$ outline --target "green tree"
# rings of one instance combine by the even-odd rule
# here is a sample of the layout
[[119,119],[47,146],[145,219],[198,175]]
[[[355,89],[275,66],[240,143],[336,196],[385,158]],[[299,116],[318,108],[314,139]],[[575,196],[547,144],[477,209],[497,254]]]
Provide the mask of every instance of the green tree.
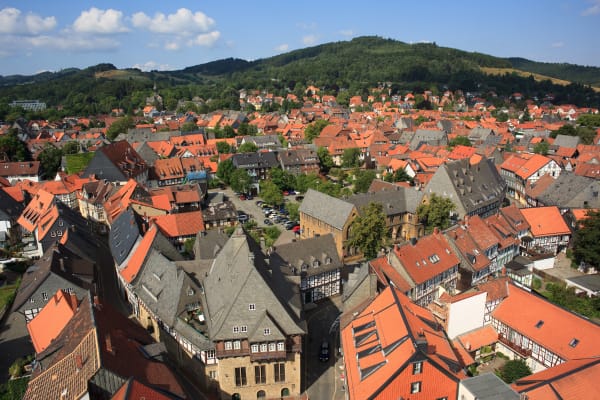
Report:
[[189,121],[180,126],[180,131],[183,132],[193,132],[198,130],[198,127],[194,121]]
[[411,186],[414,185],[414,180],[404,169],[400,168],[390,174],[386,174],[383,179],[387,182],[409,182]]
[[238,152],[241,153],[250,153],[258,151],[258,149],[257,145],[252,142],[245,142],[238,147]]
[[45,179],[52,179],[56,174],[61,164],[62,150],[49,143],[47,143],[39,154],[37,158],[44,173]]
[[227,154],[232,153],[232,148],[230,144],[224,141],[220,141],[216,143],[216,147],[219,154]]
[[228,159],[223,161],[218,164],[217,171],[217,177],[221,179],[225,183],[230,186],[232,174],[236,169],[232,162],[231,158]]
[[377,256],[379,250],[383,247],[386,230],[386,226],[385,215],[383,211],[383,204],[372,202],[362,208],[359,216],[352,222],[349,235],[348,246],[360,249],[366,259],[371,259]]
[[417,209],[417,213],[419,220],[423,222],[427,233],[433,232],[434,228],[437,227],[443,230],[447,228],[451,225],[451,213],[456,207],[454,203],[449,199],[433,193],[429,200],[429,202],[425,204],[421,204]]
[[62,147],[62,151],[64,155],[71,154],[76,154],[80,151],[80,146],[78,142],[74,141],[69,141]]
[[532,373],[531,369],[527,365],[524,360],[518,359],[508,361],[502,366],[498,372],[499,377],[506,383],[510,384],[521,378],[531,375]]
[[305,193],[309,188],[315,189],[321,181],[320,177],[316,174],[313,173],[309,174],[301,174],[296,177],[296,185],[294,189],[299,192]]
[[117,119],[117,120],[110,125],[110,126],[107,130],[106,135],[109,139],[113,140],[115,138],[121,133],[127,133],[127,130],[135,126],[134,122],[132,118],[128,116]]
[[330,154],[327,148],[320,146],[317,151],[317,156],[318,154],[320,164],[320,168],[323,173],[327,174],[329,171],[334,165],[333,159]]
[[578,125],[594,128],[600,127],[600,114],[581,114],[577,120]]
[[342,167],[348,168],[359,167],[360,165],[360,161],[359,159],[361,152],[359,148],[348,148],[343,150],[342,158]]
[[308,125],[305,129],[304,134],[305,138],[308,142],[312,143],[313,139],[319,136],[322,131],[326,126],[330,124],[330,122],[326,120],[320,119]]
[[291,189],[296,186],[296,179],[294,175],[286,171],[285,171],[278,167],[272,168],[269,172],[269,176],[271,181],[282,191]]
[[274,205],[278,205],[283,203],[283,195],[281,190],[276,184],[269,180],[264,180],[260,182],[260,195],[263,200],[268,204]]
[[195,238],[189,238],[184,241],[184,249],[188,256],[193,257],[194,255],[193,249],[194,247],[195,242]]
[[233,138],[236,136],[236,132],[235,131],[230,125],[226,125],[223,129],[223,136],[226,138]]
[[376,170],[359,170],[355,176],[354,187],[354,193],[366,193],[368,190],[372,182],[376,177]]
[[456,137],[451,140],[450,139],[449,145],[450,147],[454,147],[458,145],[468,146],[472,146],[472,144],[470,140],[469,140],[467,136],[456,136]]
[[295,202],[287,202],[285,206],[285,208],[288,212],[290,220],[293,220],[298,221],[299,219],[299,210],[300,204]]
[[14,132],[10,132],[0,136],[0,156],[6,155],[10,161],[24,161],[30,159],[30,155],[28,150],[26,144],[20,140]]
[[587,214],[587,218],[583,219],[581,223],[581,227],[575,231],[573,241],[573,253],[575,260],[578,264],[583,262],[597,267],[600,266],[600,211],[589,210]]
[[230,185],[232,190],[236,192],[243,193],[248,193],[250,189],[252,182],[252,178],[245,169],[235,169],[230,177]]
[[533,147],[533,151],[534,153],[544,155],[544,156],[548,154],[549,148],[549,143],[545,141],[543,141],[538,143]]

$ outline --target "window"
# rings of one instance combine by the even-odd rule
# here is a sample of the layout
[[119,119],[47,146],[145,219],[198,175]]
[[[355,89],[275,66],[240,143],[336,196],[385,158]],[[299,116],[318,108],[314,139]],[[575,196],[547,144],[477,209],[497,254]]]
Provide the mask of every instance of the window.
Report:
[[266,343],[262,343],[261,345],[260,343],[260,351],[263,352],[267,352],[267,345]]
[[48,300],[48,296],[47,292],[42,292],[42,297],[44,301],[47,301]]
[[237,326],[233,326],[233,333],[239,333],[239,327]]
[[212,380],[216,380],[217,378],[217,371],[211,371],[210,370],[209,375]]
[[257,310],[256,309],[256,305],[254,303],[250,303],[249,306],[248,310],[249,309],[251,311]]
[[284,382],[285,380],[285,364],[283,363],[278,363],[274,364],[274,381],[277,382]]
[[271,328],[265,328],[263,332],[265,336],[267,336],[271,334],[270,329]]
[[268,344],[269,352],[272,352],[276,350],[276,343],[272,342]]
[[414,382],[412,383],[411,384],[411,391],[410,393],[412,394],[421,392],[421,382]]
[[420,374],[422,371],[423,363],[421,362],[416,362],[414,363],[413,364],[413,374]]
[[239,368],[235,368],[235,382],[236,386],[243,386],[247,385],[246,372],[246,368],[244,367],[237,367]]
[[32,297],[31,299],[30,297],[30,303],[34,303],[35,301],[36,300]]
[[215,350],[208,350],[206,353],[207,359],[214,359],[216,354]]
[[266,366],[264,365],[257,365],[259,366],[255,366],[255,383],[258,384],[265,384],[266,382]]
[[539,320],[536,324],[535,327],[539,329],[540,328],[543,326],[544,322],[543,320]]
[[232,348],[232,342],[230,341],[226,341],[225,344],[225,350],[231,350]]
[[236,350],[240,350],[241,348],[241,342],[238,340],[237,340],[233,342],[233,348]]
[[241,326],[241,332],[243,333],[247,332],[247,326]]
[[283,342],[278,342],[277,345],[277,350],[280,351],[285,351],[285,343]]
[[574,348],[575,347],[576,347],[579,342],[580,341],[576,338],[574,338],[570,341],[569,346],[570,346]]
[[257,353],[259,350],[259,346],[256,344],[252,344],[251,347],[251,352],[253,353]]

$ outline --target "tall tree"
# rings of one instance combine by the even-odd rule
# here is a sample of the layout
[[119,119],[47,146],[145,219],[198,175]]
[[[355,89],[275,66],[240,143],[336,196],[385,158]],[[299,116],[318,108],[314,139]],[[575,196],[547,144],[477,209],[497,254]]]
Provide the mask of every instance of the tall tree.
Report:
[[355,176],[354,187],[354,193],[366,193],[368,190],[372,182],[376,176],[376,170],[359,170]]
[[264,180],[260,182],[260,195],[263,200],[268,204],[274,205],[283,204],[283,196],[282,192],[276,184],[269,180]]
[[386,230],[386,226],[385,215],[383,211],[383,204],[372,202],[362,208],[360,214],[354,221],[351,226],[349,236],[348,245],[360,249],[366,259],[371,259],[377,256],[379,250],[383,247]]
[[269,172],[270,180],[282,191],[291,189],[296,186],[296,180],[294,175],[278,167],[276,168],[272,168]]
[[241,153],[249,153],[256,152],[258,149],[257,145],[251,142],[245,142],[238,147],[238,152]]
[[27,147],[25,143],[20,140],[14,132],[10,132],[0,136],[0,157],[6,156],[10,161],[24,161],[31,158]]
[[359,158],[361,153],[359,148],[348,148],[343,151],[342,158],[342,167],[351,168],[360,166],[360,160]]
[[532,373],[531,369],[527,365],[524,360],[518,359],[508,361],[499,369],[499,377],[505,382],[510,384],[521,378],[531,375]]
[[581,223],[581,227],[574,233],[573,247],[574,246],[573,254],[577,263],[581,263],[583,262],[597,267],[600,266],[600,211],[589,210],[587,214],[587,218],[583,219]]
[[319,159],[321,171],[326,174],[328,173],[330,169],[334,166],[334,163],[332,158],[327,148],[322,146],[318,148],[317,153]]
[[330,122],[326,120],[320,119],[310,124],[305,128],[304,135],[306,140],[312,143],[313,139],[319,136],[322,131],[325,127],[326,126],[330,124]]
[[454,203],[449,199],[433,193],[429,200],[429,202],[425,204],[421,204],[417,209],[418,218],[423,222],[427,233],[433,232],[434,228],[437,227],[443,230],[447,228],[451,225],[451,213],[456,207]]
[[248,193],[250,189],[252,182],[252,178],[245,169],[237,169],[230,175],[230,185],[232,190],[236,192],[243,193]]
[[38,155],[37,160],[40,161],[40,165],[44,173],[45,178],[50,179],[54,178],[61,164],[61,159],[63,154],[61,150],[48,142],[43,149]]
[[227,154],[232,152],[232,148],[230,144],[224,141],[220,141],[216,143],[216,147],[219,154]]
[[233,173],[236,169],[231,159],[230,158],[228,159],[223,161],[218,164],[217,171],[217,177],[218,177],[224,182],[229,185],[231,181],[231,177]]
[[134,122],[132,118],[128,116],[120,118],[111,124],[106,133],[107,137],[112,140],[121,133],[127,133],[128,128],[132,128],[135,126]]

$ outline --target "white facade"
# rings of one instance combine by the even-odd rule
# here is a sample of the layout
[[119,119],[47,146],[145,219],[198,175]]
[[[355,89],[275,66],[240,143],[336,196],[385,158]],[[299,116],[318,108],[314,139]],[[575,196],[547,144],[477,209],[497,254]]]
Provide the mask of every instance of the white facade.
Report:
[[447,335],[451,340],[462,334],[478,328],[483,327],[487,294],[486,292],[482,292],[462,300],[454,302],[449,304],[448,315]]

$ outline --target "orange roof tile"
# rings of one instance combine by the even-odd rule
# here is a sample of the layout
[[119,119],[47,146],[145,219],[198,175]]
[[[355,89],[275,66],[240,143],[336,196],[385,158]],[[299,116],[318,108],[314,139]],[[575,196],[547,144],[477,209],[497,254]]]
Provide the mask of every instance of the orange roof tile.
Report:
[[522,215],[530,226],[530,230],[534,237],[565,235],[570,235],[571,232],[559,210],[557,206],[550,206],[546,207],[526,208],[520,210]]
[[36,353],[40,353],[48,347],[48,346],[60,333],[73,316],[77,308],[78,300],[74,294],[70,294],[63,290],[58,290],[39,313],[39,314],[30,321],[27,327],[35,349]]
[[[566,360],[600,355],[600,348],[597,343],[600,336],[600,326],[559,307],[540,297],[509,283],[509,296],[502,301],[492,313],[493,318],[505,324],[526,337],[551,351]],[[578,341],[575,345],[571,345],[574,339]]]
[[466,349],[469,351],[474,351],[480,349],[481,347],[495,343],[498,341],[498,334],[494,328],[490,325],[487,325],[480,328],[471,331],[459,336],[458,339],[464,347]]
[[158,231],[158,230],[154,224],[152,224],[144,236],[139,242],[137,246],[133,249],[133,253],[127,264],[120,272],[121,275],[127,283],[131,283],[135,278],[139,272],[144,262]]
[[195,235],[199,232],[205,230],[203,218],[201,211],[194,211],[192,212],[162,215],[155,218],[156,223],[165,236],[171,238],[175,238],[181,236],[186,236]]

